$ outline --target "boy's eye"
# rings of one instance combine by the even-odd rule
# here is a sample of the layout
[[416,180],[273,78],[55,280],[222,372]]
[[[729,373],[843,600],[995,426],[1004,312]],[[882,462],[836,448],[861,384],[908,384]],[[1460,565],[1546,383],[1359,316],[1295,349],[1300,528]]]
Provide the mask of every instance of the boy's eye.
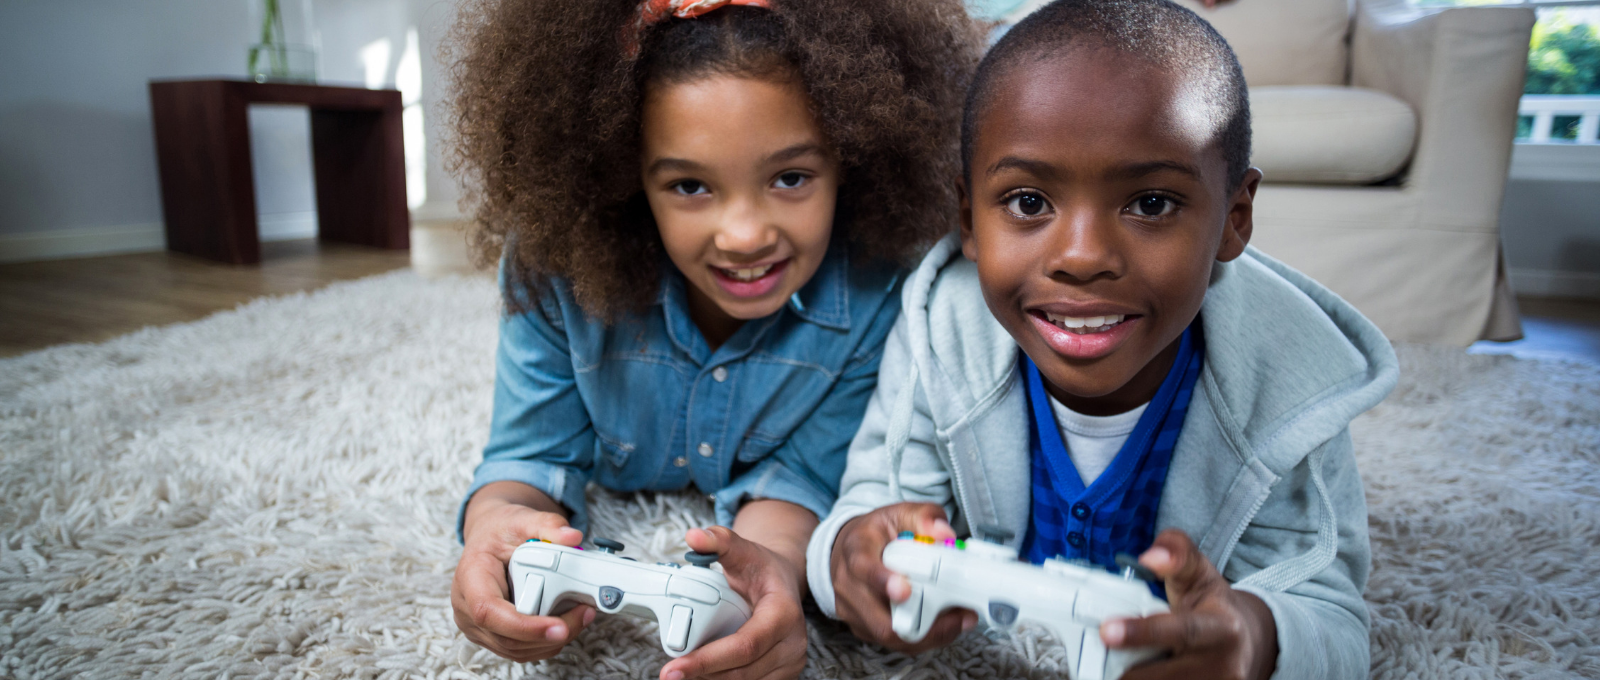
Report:
[[797,172],[787,172],[778,176],[775,184],[778,188],[787,189],[793,189],[803,185],[807,178],[804,174]]
[[690,196],[703,194],[708,192],[704,183],[696,180],[684,180],[674,184],[673,189],[680,195]]
[[1016,195],[1010,199],[1006,205],[1007,209],[1013,213],[1022,216],[1037,216],[1045,212],[1049,205],[1043,197],[1036,194],[1029,193]]
[[1149,195],[1137,199],[1131,208],[1136,215],[1143,217],[1158,217],[1167,215],[1177,208],[1176,204],[1172,199],[1157,195]]

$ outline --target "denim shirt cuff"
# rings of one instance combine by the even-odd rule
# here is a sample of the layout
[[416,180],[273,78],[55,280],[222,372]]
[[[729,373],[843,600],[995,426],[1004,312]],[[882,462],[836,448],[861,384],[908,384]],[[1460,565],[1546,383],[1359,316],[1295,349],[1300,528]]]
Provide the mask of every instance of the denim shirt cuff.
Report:
[[836,493],[822,489],[775,460],[767,459],[713,495],[717,522],[730,528],[741,505],[748,500],[767,499],[786,501],[809,509],[820,519],[828,515],[836,498]]
[[570,512],[569,525],[578,530],[586,533],[587,517],[585,498],[587,476],[581,472],[568,467],[536,460],[508,460],[498,461],[486,460],[477,467],[473,481],[459,508],[456,526],[457,541],[464,544],[464,524],[466,508],[474,494],[485,485],[500,481],[511,481],[520,482],[538,489],[567,508]]

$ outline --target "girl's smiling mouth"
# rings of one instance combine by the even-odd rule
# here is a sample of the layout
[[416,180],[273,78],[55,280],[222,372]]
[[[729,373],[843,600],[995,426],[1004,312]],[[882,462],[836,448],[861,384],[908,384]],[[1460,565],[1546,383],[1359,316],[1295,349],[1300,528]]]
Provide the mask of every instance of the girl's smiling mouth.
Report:
[[776,288],[792,258],[787,258],[780,261],[746,267],[730,268],[708,265],[718,286],[729,295],[738,298],[756,298],[766,295]]
[[1129,338],[1144,318],[1141,314],[1065,314],[1036,309],[1031,309],[1027,314],[1035,329],[1050,348],[1062,356],[1073,359],[1096,359],[1109,354]]

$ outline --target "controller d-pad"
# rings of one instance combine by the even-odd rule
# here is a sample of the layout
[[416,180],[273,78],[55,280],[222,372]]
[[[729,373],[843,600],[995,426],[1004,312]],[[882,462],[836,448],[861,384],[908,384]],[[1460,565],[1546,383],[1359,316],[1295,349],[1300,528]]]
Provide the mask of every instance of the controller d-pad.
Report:
[[618,588],[610,586],[602,586],[599,591],[600,601],[600,605],[602,609],[613,610],[619,606],[624,595],[623,591]]
[[1018,608],[1004,603],[996,602],[991,602],[989,606],[989,615],[992,621],[999,626],[1004,627],[1012,625],[1016,621],[1018,614]]

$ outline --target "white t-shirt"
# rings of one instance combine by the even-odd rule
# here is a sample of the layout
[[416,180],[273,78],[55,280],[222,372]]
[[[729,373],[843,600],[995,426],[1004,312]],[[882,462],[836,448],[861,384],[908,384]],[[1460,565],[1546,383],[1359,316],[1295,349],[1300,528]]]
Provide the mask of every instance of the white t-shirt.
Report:
[[1124,413],[1108,416],[1092,416],[1081,414],[1070,409],[1051,397],[1051,408],[1063,441],[1085,487],[1089,486],[1107,469],[1137,425],[1148,403]]

